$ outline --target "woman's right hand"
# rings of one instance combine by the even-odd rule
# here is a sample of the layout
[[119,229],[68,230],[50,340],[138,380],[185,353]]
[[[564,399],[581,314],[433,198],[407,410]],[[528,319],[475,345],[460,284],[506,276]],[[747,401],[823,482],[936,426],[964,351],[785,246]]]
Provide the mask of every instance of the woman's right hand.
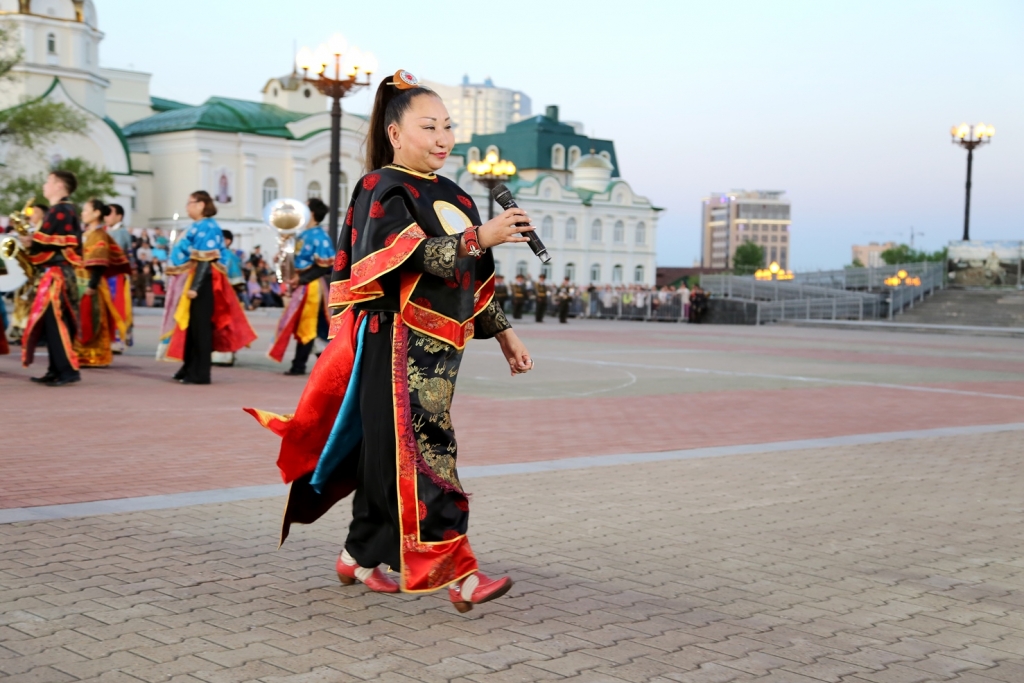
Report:
[[518,243],[529,242],[528,238],[519,234],[532,231],[536,229],[531,225],[523,228],[515,224],[520,223],[530,223],[530,219],[524,210],[520,208],[513,208],[503,212],[477,229],[477,236],[481,249],[487,249],[504,243]]

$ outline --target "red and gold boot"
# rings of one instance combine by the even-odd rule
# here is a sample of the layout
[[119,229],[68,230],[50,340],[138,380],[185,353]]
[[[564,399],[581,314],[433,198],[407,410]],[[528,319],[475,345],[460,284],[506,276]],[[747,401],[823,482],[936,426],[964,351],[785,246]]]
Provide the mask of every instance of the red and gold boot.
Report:
[[340,582],[345,585],[351,585],[358,581],[362,582],[370,589],[376,592],[389,593],[399,593],[399,585],[377,567],[372,569],[361,567],[344,549],[339,556],[336,565],[336,569]]
[[513,585],[512,579],[508,577],[503,577],[493,580],[488,578],[479,571],[467,577],[460,582],[449,586],[449,594],[451,602],[458,612],[463,613],[470,611],[474,605],[490,601],[503,596]]

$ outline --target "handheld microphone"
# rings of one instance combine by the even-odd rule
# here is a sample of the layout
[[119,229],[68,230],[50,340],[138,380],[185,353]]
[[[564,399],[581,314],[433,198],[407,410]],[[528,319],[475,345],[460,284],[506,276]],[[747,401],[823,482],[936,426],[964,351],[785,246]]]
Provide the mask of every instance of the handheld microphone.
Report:
[[[514,208],[518,208],[511,192],[504,184],[499,184],[491,190],[492,199],[500,205],[505,211]],[[525,232],[520,235],[527,237],[529,247],[543,263],[547,264],[551,262],[551,258],[545,246],[535,231]],[[525,227],[529,225],[528,223],[517,223],[516,227]]]

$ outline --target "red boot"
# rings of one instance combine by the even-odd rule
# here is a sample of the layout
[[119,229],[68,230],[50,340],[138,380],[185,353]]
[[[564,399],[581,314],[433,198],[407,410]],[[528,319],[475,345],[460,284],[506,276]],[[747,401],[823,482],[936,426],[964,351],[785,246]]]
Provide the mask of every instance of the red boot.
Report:
[[358,580],[365,584],[368,588],[376,592],[389,593],[399,593],[399,585],[377,567],[372,569],[360,567],[348,553],[343,550],[336,563],[336,569],[340,582],[345,585],[352,585]]
[[474,605],[493,600],[504,595],[513,585],[512,579],[504,576],[493,581],[479,571],[448,587],[451,602],[458,612],[463,613],[470,611]]

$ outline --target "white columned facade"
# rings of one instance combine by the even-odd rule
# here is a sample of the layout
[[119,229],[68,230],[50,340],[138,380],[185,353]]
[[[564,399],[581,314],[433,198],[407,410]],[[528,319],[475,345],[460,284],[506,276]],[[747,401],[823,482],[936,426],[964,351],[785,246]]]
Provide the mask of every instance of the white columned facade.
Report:
[[256,166],[257,160],[255,154],[245,154],[244,165],[244,218],[255,218],[257,214],[256,187]]

